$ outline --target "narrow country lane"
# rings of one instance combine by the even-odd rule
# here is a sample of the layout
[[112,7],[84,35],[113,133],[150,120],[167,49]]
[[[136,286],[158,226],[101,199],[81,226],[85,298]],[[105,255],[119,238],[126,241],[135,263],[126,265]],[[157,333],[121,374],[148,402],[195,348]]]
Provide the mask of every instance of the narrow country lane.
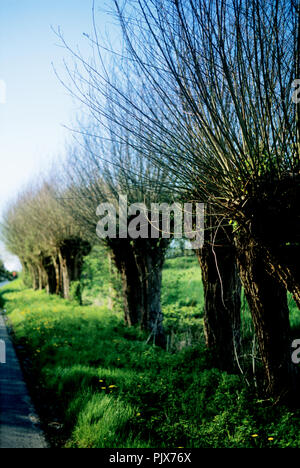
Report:
[[[2,311],[0,311],[0,343],[5,343],[6,353],[6,363],[0,363],[0,448],[46,448],[47,444],[41,431],[35,424],[37,420],[23,377],[21,369],[13,346],[7,331]],[[0,283],[0,287],[4,285],[4,283]]]

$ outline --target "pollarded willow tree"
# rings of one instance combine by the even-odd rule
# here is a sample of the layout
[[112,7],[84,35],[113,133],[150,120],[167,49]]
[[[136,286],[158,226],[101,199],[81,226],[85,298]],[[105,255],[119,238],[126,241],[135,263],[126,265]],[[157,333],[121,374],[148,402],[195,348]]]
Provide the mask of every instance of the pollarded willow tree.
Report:
[[[85,231],[91,242],[103,242],[109,249],[113,260],[121,276],[124,308],[125,323],[130,326],[137,325],[148,332],[156,345],[165,346],[166,341],[163,326],[163,317],[160,300],[163,264],[171,236],[170,230],[161,232],[160,204],[167,198],[164,192],[164,183],[168,178],[168,171],[156,168],[128,143],[127,137],[123,132],[123,141],[118,143],[112,139],[114,129],[111,121],[109,131],[105,138],[93,122],[85,132],[81,126],[81,142],[70,152],[67,166],[65,171],[66,178],[62,201],[72,215]],[[153,220],[149,210],[152,203],[158,203]]]
[[[154,41],[149,45],[149,36],[138,40],[147,57],[142,62],[132,48],[124,26],[124,33],[129,51],[112,53],[112,63],[107,64],[107,58],[102,56],[102,48],[96,28],[94,38],[89,38],[93,52],[93,60],[86,59],[69,47],[59,32],[58,36],[77,64],[73,71],[68,67],[69,84],[63,83],[74,96],[84,103],[92,117],[103,128],[110,128],[109,139],[122,148],[125,141],[127,150],[139,153],[139,159],[151,161],[151,165],[168,172],[169,178],[154,182],[155,190],[151,191],[156,200],[158,183],[162,184],[169,200],[176,199],[185,202],[207,200],[210,195],[211,183],[206,183],[205,197],[199,200],[198,187],[204,177],[196,171],[192,155],[202,153],[202,141],[194,137],[189,114],[186,109],[177,85],[165,66],[156,69],[151,67],[152,54],[156,46]],[[211,204],[206,222],[207,234],[204,247],[197,252],[201,268],[205,294],[204,331],[207,346],[214,354],[215,364],[221,368],[232,369],[238,356],[240,340],[240,331],[241,285],[238,272],[232,226]],[[145,185],[154,183],[146,172],[141,176]],[[128,171],[132,173],[132,168],[128,166]],[[123,18],[119,17],[123,26]],[[156,70],[159,74],[151,74]],[[141,190],[140,195],[145,196]],[[146,63],[150,68],[150,74]]]
[[[266,376],[268,391],[278,399],[291,398],[296,394],[295,375],[296,369],[291,362],[289,311],[287,306],[286,289],[290,289],[299,307],[299,265],[296,259],[299,255],[299,199],[300,179],[299,149],[300,133],[299,106],[293,99],[293,82],[299,75],[299,11],[299,2],[282,0],[272,2],[265,0],[139,0],[135,2],[114,2],[127,44],[127,53],[151,89],[156,91],[170,108],[182,111],[184,141],[190,140],[188,151],[184,152],[182,143],[170,152],[179,134],[175,125],[160,141],[160,163],[169,165],[183,182],[188,180],[196,196],[208,201],[218,215],[217,229],[222,220],[233,223],[236,250],[240,273],[252,315]],[[160,124],[138,110],[139,126],[142,120],[150,135],[156,134]],[[149,151],[148,156],[153,158],[152,142],[150,137],[143,140]],[[123,99],[122,105],[136,110],[137,104]]]
[[2,238],[8,250],[19,257],[23,270],[30,279],[33,289],[42,289],[42,272],[40,268],[39,248],[36,248],[36,245],[33,239],[32,231],[29,231],[28,219],[25,214],[32,201],[34,198],[34,189],[28,189],[23,194],[19,194],[16,200],[9,205],[3,217],[3,221],[1,225],[1,232]]
[[80,280],[83,257],[90,251],[90,245],[74,221],[58,202],[57,197],[57,189],[55,181],[50,179],[46,182],[42,182],[35,189],[28,189],[21,193],[15,202],[10,205],[5,213],[2,225],[2,235],[7,248],[20,258],[24,272],[29,275],[34,289],[45,289],[50,293],[60,294],[66,298],[70,298],[70,282]]
[[[299,150],[300,132],[299,105],[293,98],[293,82],[300,75],[299,44],[299,1],[293,0],[160,0],[114,1],[116,14],[121,25],[126,45],[120,61],[130,67],[133,74],[127,74],[128,81],[125,86],[116,87],[107,70],[76,56],[83,69],[83,73],[78,72],[74,81],[82,100],[98,115],[107,115],[107,111],[101,100],[109,88],[115,107],[108,117],[135,137],[135,145],[143,149],[143,154],[160,167],[167,167],[180,182],[176,187],[208,204],[214,216],[214,245],[221,225],[233,226],[236,255],[245,292],[251,311],[265,372],[268,392],[277,399],[291,398],[296,391],[295,378],[296,369],[291,362],[289,313],[287,304],[286,289],[290,289],[299,307],[299,265],[297,261],[299,249]],[[224,291],[225,283],[218,273],[223,305],[226,307]],[[97,48],[101,60],[101,49],[96,32],[92,42]],[[82,92],[81,84],[88,84],[91,93]]]
[[70,296],[70,286],[73,281],[80,281],[81,274],[84,256],[88,254],[91,247],[84,233],[60,203],[57,196],[58,190],[58,178],[52,176],[49,180],[43,183],[35,199],[35,203],[31,210],[31,222],[37,234],[39,232],[41,249],[43,253],[43,265],[51,286],[51,292],[60,293],[63,297],[68,299]]

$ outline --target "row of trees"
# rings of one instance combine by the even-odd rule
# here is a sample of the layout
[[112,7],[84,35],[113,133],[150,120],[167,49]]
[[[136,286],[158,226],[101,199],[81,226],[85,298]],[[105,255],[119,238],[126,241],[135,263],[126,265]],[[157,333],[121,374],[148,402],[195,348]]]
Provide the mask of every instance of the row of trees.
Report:
[[[5,234],[9,248],[21,258],[25,269],[32,269],[42,288],[49,257],[56,280],[55,292],[64,287],[66,298],[68,289],[67,270],[73,279],[69,264],[82,242],[91,245],[96,241],[97,219],[95,215],[99,203],[109,203],[117,207],[120,193],[127,194],[129,203],[198,200],[207,204],[205,245],[197,253],[202,271],[205,295],[204,324],[207,348],[213,349],[217,365],[231,370],[239,358],[241,289],[242,284],[251,312],[264,369],[268,393],[279,400],[294,401],[299,390],[299,374],[291,359],[291,336],[287,295],[289,290],[300,308],[299,242],[300,138],[299,104],[295,103],[293,81],[300,76],[300,6],[298,0],[123,0],[112,0],[113,14],[120,26],[120,46],[108,53],[109,46],[104,47],[94,18],[94,35],[87,37],[93,50],[92,59],[88,60],[71,49],[59,32],[60,39],[75,61],[75,67],[67,66],[68,77],[63,84],[86,106],[89,121],[80,123],[76,146],[70,150],[59,187],[52,188],[51,211],[40,201],[43,192],[50,193],[51,188],[43,186],[33,194],[27,193],[7,212]],[[122,278],[125,316],[128,325],[139,324],[153,334],[157,343],[164,344],[164,337],[160,301],[161,269],[169,240],[162,235],[157,239],[105,239]],[[69,239],[79,242],[72,251]]]
[[55,185],[45,182],[39,186],[25,190],[6,210],[2,227],[2,233],[4,237],[7,249],[19,257],[25,275],[30,278],[34,289],[45,289],[50,293],[61,294],[64,298],[69,298],[70,290],[70,282],[80,279],[83,256],[89,252],[89,245],[82,237],[79,228],[65,210],[58,204],[55,191]]
[[[46,289],[48,293],[58,294],[69,300],[71,283],[80,281],[84,256],[88,254],[92,246],[100,242],[106,246],[121,278],[125,323],[129,326],[138,325],[149,333],[157,345],[165,346],[165,338],[160,300],[163,262],[171,239],[158,235],[153,238],[130,237],[126,235],[127,225],[122,227],[117,217],[119,236],[107,237],[100,240],[97,234],[98,215],[103,215],[109,207],[118,213],[120,198],[126,194],[126,212],[128,205],[133,204],[133,209],[127,213],[127,223],[134,223],[138,232],[142,232],[145,215],[136,199],[146,202],[161,202],[165,196],[163,185],[168,176],[167,172],[156,168],[128,145],[120,146],[111,141],[106,145],[98,142],[96,136],[89,138],[84,135],[80,145],[70,147],[63,167],[52,176],[43,180],[34,188],[27,189],[7,208],[2,225],[2,233],[7,249],[19,257],[26,277],[29,278],[34,289]],[[101,204],[104,208],[102,214],[97,211]],[[143,182],[146,177],[151,177],[151,182]],[[101,158],[98,152],[98,144],[101,145]],[[137,212],[141,217],[138,222]]]

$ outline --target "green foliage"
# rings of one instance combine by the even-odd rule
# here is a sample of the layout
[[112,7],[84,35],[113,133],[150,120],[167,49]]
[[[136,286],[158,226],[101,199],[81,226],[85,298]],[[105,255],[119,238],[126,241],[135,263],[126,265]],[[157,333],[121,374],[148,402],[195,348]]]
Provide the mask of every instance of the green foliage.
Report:
[[203,288],[201,280],[201,271],[196,257],[192,256],[190,257],[180,257],[166,260],[164,267],[163,274],[162,305],[165,306],[170,305],[176,307],[178,312],[180,312],[180,308],[185,306],[194,307],[199,310],[203,309],[204,302],[203,297]]
[[170,258],[188,256],[194,256],[194,252],[192,249],[188,249],[188,241],[183,238],[181,239],[173,239],[170,244],[169,247],[166,252],[166,258]]
[[[123,324],[121,313],[111,312],[105,307],[86,306],[80,307],[75,302],[63,300],[55,296],[47,296],[45,292],[27,290],[19,280],[3,288],[1,292],[9,318],[13,325],[16,340],[33,396],[40,412],[46,432],[53,446],[78,447],[170,447],[300,447],[300,412],[275,406],[273,401],[267,401],[252,394],[238,375],[230,375],[211,367],[209,355],[201,345],[186,347],[174,354],[146,344],[145,336],[139,330],[126,328]],[[193,306],[181,306],[188,317],[192,316]],[[180,293],[169,305],[175,314],[176,304],[180,299]],[[168,263],[164,275],[169,271],[173,268]],[[177,267],[180,259],[173,259]],[[171,287],[167,280],[163,287]]]
[[111,301],[114,306],[114,309],[120,309],[121,303],[121,297],[120,293],[121,289],[121,283],[117,272],[110,258],[108,249],[102,244],[93,247],[93,248],[89,255],[85,257],[81,279],[82,297],[83,304],[88,305],[111,306]]
[[79,281],[74,281],[71,283],[70,290],[70,299],[76,302],[80,305],[82,304],[82,283]]
[[31,276],[28,271],[25,271],[23,269],[20,275],[20,278],[25,286],[28,288],[32,287],[32,283],[33,284]]
[[5,273],[6,269],[5,268],[2,260],[0,258],[0,279],[1,281],[4,277],[5,279]]
[[203,297],[203,288],[201,278],[201,272],[197,258],[194,256],[171,258],[166,260],[163,271],[162,294],[161,298],[164,317],[164,324],[165,330],[168,336],[168,349],[175,351],[187,346],[204,342],[203,333],[203,308],[204,304]]
[[4,264],[2,260],[0,258],[0,281],[7,280],[12,280],[13,278],[13,276],[11,272],[7,271]]

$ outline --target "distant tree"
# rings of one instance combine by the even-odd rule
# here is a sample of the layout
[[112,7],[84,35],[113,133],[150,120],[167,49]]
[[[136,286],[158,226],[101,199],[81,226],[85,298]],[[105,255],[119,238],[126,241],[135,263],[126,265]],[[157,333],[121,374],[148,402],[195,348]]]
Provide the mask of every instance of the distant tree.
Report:
[[[183,106],[178,97],[178,92],[172,88],[172,80],[164,83],[164,78],[158,75],[154,77],[143,69],[147,59],[141,63],[130,56],[133,49],[129,47],[128,60],[125,55],[113,54],[113,64],[105,67],[101,44],[96,37],[91,40],[91,45],[94,49],[94,59],[90,62],[69,48],[63,37],[59,34],[62,42],[76,60],[76,66],[74,71],[67,68],[71,83],[64,86],[87,106],[88,112],[98,124],[98,139],[106,137],[120,147],[125,146],[130,152],[139,152],[140,161],[148,159],[150,165],[168,173],[168,179],[162,181],[168,201],[174,199],[183,202],[207,200],[207,192],[204,199],[199,198],[198,189],[200,176],[194,170],[188,159],[191,149],[201,152],[201,146],[191,133],[186,133],[186,127],[189,123],[189,118],[183,113]],[[232,229],[228,222],[219,223],[221,217],[215,216],[215,222],[211,224],[211,216],[208,216],[205,247],[197,252],[203,272],[202,276],[205,292],[205,316],[204,325],[207,347],[213,351],[216,365],[231,370],[239,352],[240,334],[240,300],[241,286],[236,263]],[[145,185],[151,185],[151,179],[146,172],[142,176]],[[149,45],[146,38],[139,43],[147,45],[146,53],[150,51],[155,44]],[[211,247],[214,238],[215,250]],[[151,52],[148,63],[151,64]],[[105,132],[110,127],[110,133]],[[181,158],[178,164],[177,156]],[[220,229],[215,228],[221,224]]]
[[[168,177],[167,171],[162,171],[145,160],[138,150],[134,150],[126,141],[126,134],[122,143],[118,143],[111,139],[103,139],[90,127],[88,131],[83,134],[83,141],[81,145],[71,152],[66,170],[68,189],[62,197],[75,219],[90,238],[93,243],[97,240],[96,228],[99,220],[96,215],[97,207],[102,203],[109,203],[116,210],[116,236],[102,239],[111,252],[111,256],[121,276],[124,302],[125,321],[129,326],[139,324],[142,329],[149,331],[155,343],[162,346],[166,345],[163,327],[163,318],[160,301],[162,274],[162,269],[166,252],[170,239],[162,237],[157,230],[157,238],[150,238],[150,227],[145,210],[138,203],[143,203],[149,207],[151,203],[160,203],[164,201],[163,181]],[[137,238],[118,236],[124,227],[120,226],[119,207],[119,196],[126,195],[128,204],[136,204],[136,214],[126,214],[126,221],[128,225],[138,214],[142,220],[137,229]],[[144,238],[141,233],[143,221],[147,226],[148,238]],[[109,131],[114,132],[112,126]]]
[[17,200],[7,208],[2,225],[2,232],[7,249],[19,257],[22,265],[23,271],[31,277],[33,289],[45,289],[50,293],[61,294],[64,298],[69,298],[71,281],[78,281],[81,273],[83,257],[90,251],[90,246],[71,217],[57,201],[57,189],[54,182],[47,181],[42,183],[34,189],[29,189],[20,194]]

